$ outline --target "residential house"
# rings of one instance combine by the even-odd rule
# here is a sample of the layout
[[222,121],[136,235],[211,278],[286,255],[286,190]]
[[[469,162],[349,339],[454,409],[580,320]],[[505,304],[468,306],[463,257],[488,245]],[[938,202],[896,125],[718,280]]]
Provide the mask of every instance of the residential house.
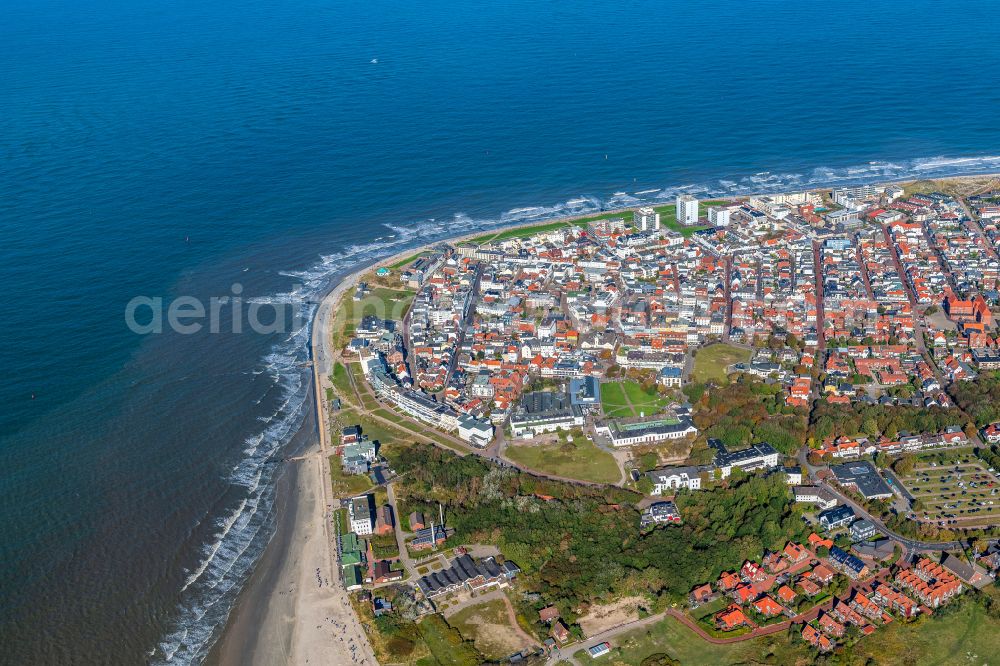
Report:
[[549,606],[542,609],[538,612],[540,621],[546,624],[550,624],[555,620],[559,619],[560,615],[559,610],[554,606]]
[[740,578],[737,574],[730,572],[723,572],[720,577],[719,581],[717,583],[717,587],[724,592],[729,592],[735,589],[740,583]]
[[786,609],[768,595],[764,595],[752,603],[755,610],[765,617],[773,617],[784,613]]
[[849,525],[855,518],[855,514],[852,508],[846,505],[842,505],[819,513],[819,522],[825,529],[830,530]]
[[373,566],[373,582],[378,584],[402,580],[403,576],[403,571],[399,570],[392,570],[390,562],[385,560],[377,560]]
[[738,604],[733,604],[724,610],[718,613],[715,617],[716,626],[720,629],[725,631],[729,631],[741,626],[745,625],[749,622]]
[[861,559],[847,552],[836,546],[830,549],[829,560],[832,563],[851,578],[854,579],[865,576],[868,572],[868,567]]
[[818,619],[818,623],[822,631],[829,636],[836,638],[844,637],[845,627],[832,616],[829,613],[821,612]]
[[714,598],[715,595],[710,584],[706,584],[695,586],[689,594],[689,602],[691,606],[697,606],[706,603]]
[[823,564],[817,564],[809,573],[809,579],[821,585],[826,585],[830,583],[835,575],[835,572]]
[[810,555],[808,550],[801,545],[791,541],[789,541],[784,548],[783,553],[793,565],[807,559]]
[[798,596],[790,586],[786,585],[782,585],[775,593],[781,603],[788,605],[792,604]]
[[559,644],[564,644],[568,642],[570,637],[570,634],[568,629],[561,619],[559,619],[552,625],[551,634]]
[[387,504],[378,509],[374,533],[378,535],[385,535],[393,533],[395,523],[391,506]]
[[809,624],[805,624],[802,630],[802,637],[806,642],[815,647],[821,652],[827,652],[833,648],[833,644],[828,637],[824,635],[818,630]]
[[420,512],[414,511],[409,514],[408,519],[410,530],[415,531],[421,530],[427,527],[423,514]]
[[761,566],[752,561],[748,560],[744,564],[741,569],[740,574],[743,581],[750,583],[757,583],[765,581],[767,578],[767,573]]
[[866,519],[862,519],[856,521],[850,525],[849,531],[853,541],[858,542],[866,541],[875,536],[876,532],[875,524],[871,521]]

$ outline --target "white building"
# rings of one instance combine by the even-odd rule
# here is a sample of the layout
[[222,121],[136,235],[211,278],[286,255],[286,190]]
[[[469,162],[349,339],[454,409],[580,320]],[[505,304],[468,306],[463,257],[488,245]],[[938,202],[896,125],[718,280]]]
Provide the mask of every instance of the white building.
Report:
[[494,430],[493,426],[487,421],[482,419],[477,419],[468,415],[463,415],[458,418],[458,433],[460,438],[478,447],[486,447],[493,438]]
[[802,475],[801,468],[795,467],[783,467],[781,471],[785,474],[786,484],[794,486],[799,486],[802,482]]
[[520,404],[509,420],[513,436],[517,438],[523,438],[582,426],[586,423],[583,411],[579,405],[573,403],[568,393],[560,392],[535,391],[523,393]]
[[885,191],[884,194],[888,202],[892,202],[902,197],[905,192],[903,188],[896,186],[888,186]]
[[676,203],[676,212],[677,222],[682,225],[689,226],[697,225],[698,219],[698,200],[692,196],[688,195],[678,196]]
[[696,435],[698,430],[687,416],[679,418],[657,418],[653,420],[637,420],[633,422],[610,421],[596,425],[595,432],[609,438],[613,446],[618,447],[652,443]]
[[776,467],[778,463],[779,453],[766,443],[762,443],[739,451],[730,452],[721,447],[715,458],[715,466],[720,472],[722,478],[728,478],[733,468],[738,468],[746,472],[758,469],[768,469]]
[[660,228],[660,215],[654,211],[653,207],[644,207],[637,209],[634,213],[634,226],[641,231],[658,231]]
[[350,519],[351,531],[359,535],[368,535],[373,533],[373,507],[372,496],[368,495],[361,495],[351,499],[348,506]]
[[718,227],[725,227],[729,225],[732,211],[731,207],[713,206],[707,209],[709,223]]
[[697,490],[701,488],[701,476],[702,469],[694,466],[686,466],[682,467],[668,467],[648,472],[647,476],[653,483],[652,495],[661,495],[670,490],[683,489]]

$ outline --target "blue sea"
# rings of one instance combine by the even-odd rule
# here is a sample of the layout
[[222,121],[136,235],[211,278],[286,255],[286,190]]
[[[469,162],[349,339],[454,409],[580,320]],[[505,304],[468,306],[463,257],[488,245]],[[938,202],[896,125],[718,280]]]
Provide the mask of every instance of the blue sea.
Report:
[[275,526],[275,463],[312,434],[305,328],[276,333],[135,334],[125,324],[130,299],[241,295],[249,305],[285,305],[301,315],[350,268],[431,240],[483,228],[691,194],[731,194],[948,174],[1000,171],[1000,43],[986,34],[995,2],[778,1],[512,0],[497,3],[376,1],[4,0],[0,28],[0,471],[0,662],[15,664],[198,663],[209,651]]

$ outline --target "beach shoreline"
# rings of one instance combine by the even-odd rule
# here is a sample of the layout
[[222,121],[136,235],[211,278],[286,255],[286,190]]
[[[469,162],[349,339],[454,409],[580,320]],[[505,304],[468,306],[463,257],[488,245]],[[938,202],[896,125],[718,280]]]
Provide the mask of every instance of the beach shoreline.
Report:
[[[332,370],[333,348],[329,327],[343,297],[375,266],[386,266],[429,250],[441,243],[455,244],[475,238],[507,231],[563,222],[569,223],[597,215],[626,214],[642,205],[516,223],[444,238],[401,250],[393,255],[369,261],[330,281],[332,285],[317,306],[312,322],[311,349],[316,410],[298,433],[309,440],[301,461],[282,463],[298,469],[286,470],[279,476],[275,502],[277,527],[242,590],[219,638],[210,651],[205,663],[223,666],[250,664],[353,664],[375,665],[375,658],[338,578],[329,530],[329,492],[328,451],[325,442],[327,417],[322,396]],[[873,182],[901,186],[923,181],[956,181],[1000,177],[998,173]],[[349,637],[358,655],[364,652],[366,661],[355,660],[344,636]],[[733,200],[754,195],[716,196],[712,200]],[[316,568],[323,572],[324,585],[317,585]],[[805,190],[812,192],[831,188],[824,187]]]

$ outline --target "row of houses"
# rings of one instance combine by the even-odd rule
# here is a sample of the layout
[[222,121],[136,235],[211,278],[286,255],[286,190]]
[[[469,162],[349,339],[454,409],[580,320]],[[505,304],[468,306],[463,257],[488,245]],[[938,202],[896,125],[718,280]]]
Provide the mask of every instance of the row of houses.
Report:
[[875,439],[864,437],[851,437],[843,436],[825,439],[817,451],[823,456],[833,458],[856,458],[865,455],[875,455],[879,453],[894,455],[913,452],[965,446],[969,443],[968,438],[959,425],[947,426],[941,433],[912,434],[901,433],[895,438],[882,437]]
[[472,592],[478,592],[491,588],[506,588],[519,572],[520,568],[510,560],[499,563],[492,557],[485,558],[477,563],[469,554],[463,554],[453,560],[450,566],[423,576],[417,582],[417,586],[426,598],[431,598],[465,589]]

